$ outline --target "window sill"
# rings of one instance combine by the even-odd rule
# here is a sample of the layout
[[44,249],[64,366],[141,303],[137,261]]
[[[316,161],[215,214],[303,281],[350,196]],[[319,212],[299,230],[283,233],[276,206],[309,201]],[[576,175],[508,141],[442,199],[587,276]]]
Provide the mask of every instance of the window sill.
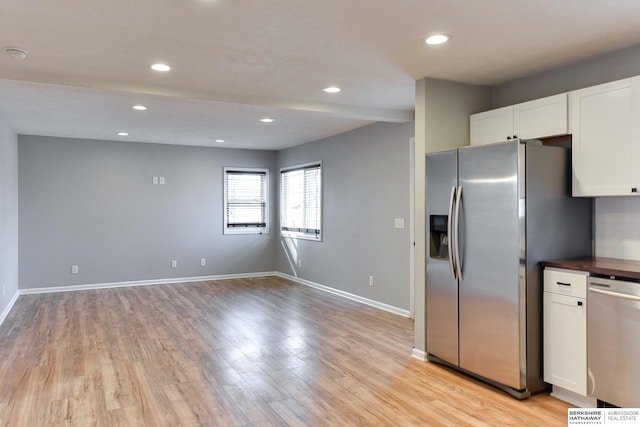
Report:
[[281,238],[291,239],[304,240],[314,241],[318,242],[322,242],[322,237],[321,235],[317,237],[313,236],[296,233],[285,232],[281,232]]

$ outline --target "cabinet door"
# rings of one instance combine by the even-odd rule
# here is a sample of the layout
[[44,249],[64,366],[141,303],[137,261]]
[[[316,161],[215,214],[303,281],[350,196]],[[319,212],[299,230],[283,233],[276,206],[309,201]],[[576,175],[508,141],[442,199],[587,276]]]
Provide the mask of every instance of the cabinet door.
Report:
[[633,91],[631,78],[571,92],[571,116],[573,132],[572,164],[573,168],[573,196],[607,196],[632,194],[632,179],[633,161],[632,156],[633,132],[632,109]]
[[543,321],[544,353],[544,380],[550,383],[582,395],[587,396],[587,386],[586,299],[556,294],[544,291],[543,302],[544,317]]
[[565,93],[518,104],[514,106],[514,133],[517,137],[526,139],[547,137],[560,135],[564,135],[568,133],[567,120],[568,115],[567,108],[567,94]]
[[640,195],[640,76],[632,77],[632,101],[632,110],[631,114],[632,120],[632,141],[631,146],[632,176],[631,190],[633,195]]
[[501,142],[513,137],[513,106],[509,106],[476,114],[470,116],[470,145],[480,145]]

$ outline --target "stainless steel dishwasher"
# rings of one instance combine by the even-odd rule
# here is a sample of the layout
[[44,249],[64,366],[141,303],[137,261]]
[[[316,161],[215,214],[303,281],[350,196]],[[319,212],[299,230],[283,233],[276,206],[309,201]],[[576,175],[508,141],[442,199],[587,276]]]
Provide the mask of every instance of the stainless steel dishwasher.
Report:
[[640,407],[640,365],[638,361],[640,357],[640,283],[623,280],[616,280],[594,277],[589,277],[588,282],[587,315],[588,355],[588,387],[589,395],[599,400],[601,405],[605,403],[619,407],[634,408]]

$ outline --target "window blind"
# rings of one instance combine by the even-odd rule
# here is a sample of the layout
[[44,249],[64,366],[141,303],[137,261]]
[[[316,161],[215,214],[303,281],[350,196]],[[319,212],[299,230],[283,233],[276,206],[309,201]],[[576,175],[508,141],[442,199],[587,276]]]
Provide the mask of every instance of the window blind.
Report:
[[321,235],[321,163],[317,163],[308,165],[281,170],[281,231],[285,234],[310,238],[319,240]]
[[262,170],[256,171],[225,169],[225,229],[246,228],[266,228],[267,224],[267,172]]

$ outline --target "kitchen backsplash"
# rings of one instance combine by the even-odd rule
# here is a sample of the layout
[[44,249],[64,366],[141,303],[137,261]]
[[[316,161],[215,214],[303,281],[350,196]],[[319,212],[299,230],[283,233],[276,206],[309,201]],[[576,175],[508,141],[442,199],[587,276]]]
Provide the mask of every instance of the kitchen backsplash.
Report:
[[599,257],[616,258],[640,261],[640,197],[612,197],[608,198],[595,198],[595,255]]

